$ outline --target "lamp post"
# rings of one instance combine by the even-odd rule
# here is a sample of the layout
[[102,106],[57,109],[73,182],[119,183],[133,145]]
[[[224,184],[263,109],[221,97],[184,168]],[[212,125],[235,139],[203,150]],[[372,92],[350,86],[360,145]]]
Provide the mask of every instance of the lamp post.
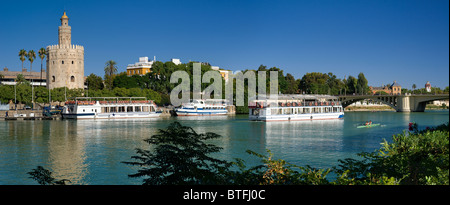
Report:
[[14,95],[15,99],[14,102],[15,106],[14,106],[16,111],[17,111],[16,98],[16,85],[17,83],[15,79],[14,81]]
[[32,93],[32,100],[31,98],[32,106],[32,110],[34,110],[34,90],[33,79],[31,79]]

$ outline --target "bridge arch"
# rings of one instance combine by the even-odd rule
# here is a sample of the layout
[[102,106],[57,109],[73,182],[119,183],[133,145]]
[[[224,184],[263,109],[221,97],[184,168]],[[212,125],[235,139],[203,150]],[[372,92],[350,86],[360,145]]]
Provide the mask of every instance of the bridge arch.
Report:
[[358,101],[365,100],[372,100],[376,102],[380,102],[396,110],[397,110],[397,106],[398,98],[397,100],[396,96],[354,96],[344,97],[346,96],[342,97],[342,99],[340,96],[339,100],[341,101],[343,108],[345,108],[354,103]]
[[437,100],[442,100],[449,99],[449,95],[445,95],[445,94],[443,95],[416,95],[414,99],[413,97],[410,101],[411,101],[411,111],[419,112],[423,112],[425,109],[427,104],[430,102]]
[[449,99],[449,94],[425,95],[414,95],[408,94],[406,95],[360,95],[362,96],[355,95],[343,96],[339,96],[339,100],[340,100],[344,108],[348,106],[353,103],[361,100],[370,99],[374,101],[382,103],[389,106],[394,109],[398,112],[421,112],[425,111],[426,104],[431,101]]

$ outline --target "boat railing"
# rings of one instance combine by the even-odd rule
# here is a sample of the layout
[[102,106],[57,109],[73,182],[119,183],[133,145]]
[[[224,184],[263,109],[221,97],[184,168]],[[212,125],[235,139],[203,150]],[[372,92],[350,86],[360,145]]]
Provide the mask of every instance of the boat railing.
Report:
[[[98,101],[101,104],[151,104],[155,105],[155,103],[151,100],[102,100]],[[96,104],[97,101],[84,100],[68,100],[70,101],[66,101],[65,104],[74,105],[92,105]]]
[[301,107],[316,106],[339,106],[342,104],[338,101],[290,101],[276,102],[268,103],[264,101],[252,101],[250,102],[249,103],[249,108],[258,108],[277,107],[298,107],[303,106]]
[[99,101],[100,104],[140,104],[147,103],[154,104],[153,101],[149,100],[118,100],[114,101]]

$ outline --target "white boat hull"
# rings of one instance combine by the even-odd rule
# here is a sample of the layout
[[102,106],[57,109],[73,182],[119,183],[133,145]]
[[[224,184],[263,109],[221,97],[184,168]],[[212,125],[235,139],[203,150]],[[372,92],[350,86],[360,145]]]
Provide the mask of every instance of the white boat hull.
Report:
[[263,121],[267,122],[274,121],[298,121],[319,120],[326,120],[343,119],[345,113],[341,112],[339,113],[318,113],[310,114],[312,113],[304,114],[300,114],[280,115],[256,116],[251,115],[250,114],[249,119],[255,121]]
[[226,115],[228,114],[227,110],[198,110],[182,109],[178,109],[175,111],[178,116],[197,116],[214,115]]
[[140,118],[148,118],[159,117],[161,113],[157,112],[157,108],[155,104],[151,101],[143,100],[135,100],[133,97],[128,100],[119,100],[119,98],[105,98],[102,100],[92,100],[92,98],[80,98],[83,99],[89,99],[82,101],[68,101],[64,107],[63,111],[61,113],[63,118],[68,119],[117,119]]
[[96,113],[76,114],[62,114],[63,118],[68,119],[119,119],[138,118],[152,118],[159,117],[161,113],[138,113],[134,112],[136,113],[102,113],[96,114]]

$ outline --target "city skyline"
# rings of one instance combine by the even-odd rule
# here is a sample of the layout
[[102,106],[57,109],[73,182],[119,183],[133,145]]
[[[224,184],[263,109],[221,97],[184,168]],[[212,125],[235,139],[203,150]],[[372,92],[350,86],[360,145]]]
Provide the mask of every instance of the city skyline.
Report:
[[[422,88],[428,80],[432,86],[443,88],[449,85],[449,2],[444,0],[428,1],[244,1],[130,1],[72,1],[21,2],[5,2],[0,10],[0,24],[4,30],[0,34],[0,40],[2,47],[0,55],[0,68],[8,67],[12,71],[20,70],[21,64],[18,55],[20,49],[36,51],[40,48],[57,43],[59,17],[66,11],[72,27],[72,44],[85,45],[85,76],[93,73],[103,77],[106,60],[113,60],[118,62],[118,72],[125,72],[127,65],[135,63],[139,57],[146,56],[164,62],[174,58],[180,59],[184,63],[191,61],[208,62],[212,65],[231,70],[257,69],[261,64],[271,67],[281,68],[285,73],[290,73],[297,79],[310,72],[332,73],[341,79],[350,75],[356,76],[363,71],[371,86],[379,86],[397,81],[403,88],[412,89],[412,84],[416,84],[418,88]],[[36,58],[33,64],[33,70],[37,72],[40,68],[40,59]],[[25,61],[24,67],[29,68],[29,61]]]

